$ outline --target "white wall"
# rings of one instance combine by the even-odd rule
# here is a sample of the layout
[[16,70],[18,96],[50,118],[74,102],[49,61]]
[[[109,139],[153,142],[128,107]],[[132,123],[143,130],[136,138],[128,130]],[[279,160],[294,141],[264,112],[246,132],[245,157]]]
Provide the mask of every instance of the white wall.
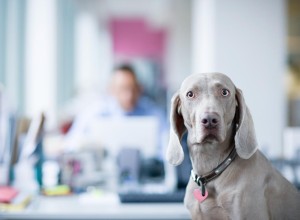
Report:
[[191,56],[192,58],[191,49],[191,5],[190,1],[175,0],[170,6],[169,11],[170,20],[168,30],[168,42],[166,58],[167,82],[170,93],[171,91],[170,97],[174,91],[178,90],[183,79],[191,73]]
[[282,133],[286,123],[286,107],[284,86],[283,82],[286,66],[285,62],[286,56],[286,38],[285,0],[244,0],[246,1],[234,0],[221,1],[215,0],[194,0],[193,5],[193,47],[194,52],[193,61],[193,72],[210,72],[215,71],[225,73],[230,76],[237,86],[243,90],[246,102],[252,114],[259,144],[261,149],[268,148],[269,156],[277,156],[281,154],[282,146]]
[[107,82],[107,78],[111,71],[112,65],[112,50],[111,41],[108,34],[108,30],[101,27],[98,16],[93,13],[84,12],[78,13],[75,22],[75,87],[77,91],[84,92],[91,92],[88,90],[97,90],[97,88],[103,88]]
[[216,26],[215,21],[216,23],[215,8],[215,1],[205,0],[194,0],[192,4],[192,19],[191,23],[192,27],[192,73],[202,72],[206,72],[215,69],[215,40],[216,42],[215,36]]
[[34,116],[43,111],[46,113],[47,119],[47,124],[50,128],[55,123],[56,115],[56,108],[57,104],[56,99],[56,93],[57,61],[56,59],[57,55],[57,33],[56,14],[57,10],[56,5],[56,1],[50,0],[27,0],[26,25],[26,43],[25,53],[26,61],[25,65],[26,71],[25,81],[26,96],[25,113],[29,116]]

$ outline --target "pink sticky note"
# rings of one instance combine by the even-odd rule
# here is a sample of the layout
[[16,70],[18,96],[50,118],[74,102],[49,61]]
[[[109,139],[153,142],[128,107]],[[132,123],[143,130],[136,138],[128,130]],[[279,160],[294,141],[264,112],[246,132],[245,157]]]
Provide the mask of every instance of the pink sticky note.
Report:
[[195,199],[197,199],[200,203],[204,201],[207,197],[208,196],[208,192],[206,191],[205,190],[205,195],[203,196],[200,189],[199,190],[198,188],[193,191],[193,192]]

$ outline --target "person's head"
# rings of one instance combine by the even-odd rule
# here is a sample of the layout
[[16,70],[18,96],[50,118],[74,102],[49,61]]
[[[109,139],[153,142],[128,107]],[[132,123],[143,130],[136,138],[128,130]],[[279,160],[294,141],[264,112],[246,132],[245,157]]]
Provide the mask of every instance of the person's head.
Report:
[[129,65],[123,64],[125,65],[121,65],[114,69],[111,82],[111,87],[110,87],[112,95],[114,96],[122,108],[126,111],[132,111],[135,107],[140,96],[140,86],[134,71],[132,67]]

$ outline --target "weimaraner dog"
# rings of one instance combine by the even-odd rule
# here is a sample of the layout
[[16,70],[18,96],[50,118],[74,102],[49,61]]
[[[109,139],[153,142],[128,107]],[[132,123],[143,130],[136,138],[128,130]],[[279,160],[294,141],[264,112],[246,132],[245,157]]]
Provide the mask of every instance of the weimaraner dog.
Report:
[[174,165],[179,165],[184,157],[181,141],[183,135],[187,130],[189,151],[193,169],[191,173],[191,178],[187,186],[184,202],[191,214],[192,219],[206,219],[263,220],[267,219],[290,220],[300,220],[300,192],[276,170],[257,148],[257,143],[252,118],[248,108],[245,103],[241,90],[237,89],[229,77],[220,73],[193,74],[184,80],[179,91],[173,96],[171,106],[171,121],[170,138],[167,153],[167,160]]

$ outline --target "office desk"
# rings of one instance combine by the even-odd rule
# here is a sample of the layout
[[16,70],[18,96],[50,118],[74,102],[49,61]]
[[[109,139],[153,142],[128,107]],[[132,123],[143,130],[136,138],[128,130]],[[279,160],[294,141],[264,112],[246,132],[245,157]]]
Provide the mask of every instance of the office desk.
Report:
[[46,197],[40,196],[35,198],[26,209],[20,212],[8,213],[0,213],[0,219],[7,220],[17,219],[28,220],[40,219],[47,220],[56,220],[60,219],[71,220],[86,220],[90,219],[109,220],[163,220],[171,220],[176,219],[185,220],[190,219],[189,214],[183,204],[175,203],[157,203],[153,204],[149,203],[131,204],[122,204],[118,202],[105,201],[97,202],[82,202],[82,199],[78,196],[56,197]]

